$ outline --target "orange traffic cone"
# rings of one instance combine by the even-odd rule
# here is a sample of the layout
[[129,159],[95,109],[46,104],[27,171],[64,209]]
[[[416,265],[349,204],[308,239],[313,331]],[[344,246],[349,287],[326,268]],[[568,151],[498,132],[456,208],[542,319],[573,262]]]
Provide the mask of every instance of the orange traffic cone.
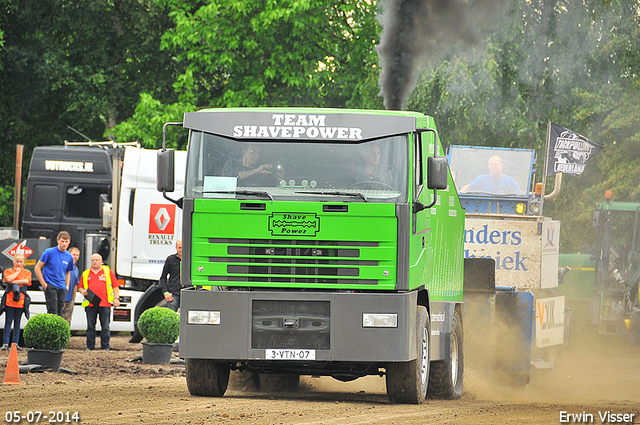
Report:
[[5,373],[4,378],[4,384],[9,385],[21,385],[19,373],[19,369],[17,351],[17,347],[15,343],[12,343],[11,349],[9,355]]

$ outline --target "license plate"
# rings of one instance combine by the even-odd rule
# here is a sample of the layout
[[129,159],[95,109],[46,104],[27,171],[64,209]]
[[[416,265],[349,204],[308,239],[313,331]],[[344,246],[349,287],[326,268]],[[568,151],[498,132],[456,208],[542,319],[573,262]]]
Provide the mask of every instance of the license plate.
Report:
[[266,349],[265,352],[265,360],[315,360],[315,350],[286,349]]

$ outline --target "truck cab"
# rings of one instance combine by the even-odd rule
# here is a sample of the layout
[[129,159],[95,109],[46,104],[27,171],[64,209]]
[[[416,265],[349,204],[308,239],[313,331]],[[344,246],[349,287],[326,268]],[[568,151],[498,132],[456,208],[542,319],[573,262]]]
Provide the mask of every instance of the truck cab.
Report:
[[[187,386],[193,395],[221,396],[226,392],[230,371],[246,371],[263,376],[323,375],[346,381],[369,375],[386,375],[389,399],[403,403],[422,403],[428,390],[433,397],[458,398],[462,393],[462,284],[464,216],[432,118],[415,112],[293,108],[229,108],[186,113],[182,125],[190,131],[183,209],[183,286],[181,305],[180,355],[186,360]],[[170,151],[159,153],[159,190],[173,190]]]
[[23,238],[46,238],[55,242],[58,233],[63,230],[69,232],[73,245],[81,246],[79,242],[88,239],[90,246],[81,251],[78,267],[85,269],[90,267],[90,255],[94,252],[100,252],[106,265],[109,260],[110,252],[110,240],[108,232],[103,226],[102,213],[102,204],[110,200],[112,181],[112,157],[109,151],[93,147],[65,146],[36,147],[32,156],[26,190],[23,224]]

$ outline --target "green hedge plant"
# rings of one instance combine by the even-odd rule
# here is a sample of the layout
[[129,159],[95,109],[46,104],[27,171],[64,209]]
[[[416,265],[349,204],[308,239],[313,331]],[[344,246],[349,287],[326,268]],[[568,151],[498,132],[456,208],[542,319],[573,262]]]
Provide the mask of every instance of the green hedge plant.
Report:
[[60,316],[47,313],[38,314],[29,319],[24,329],[23,335],[26,347],[45,350],[62,350],[67,347],[70,339],[70,327],[67,321]]
[[156,306],[146,310],[140,315],[137,325],[143,337],[150,343],[158,343],[171,344],[175,342],[179,335],[179,329],[180,321],[178,313],[164,307],[160,307]]

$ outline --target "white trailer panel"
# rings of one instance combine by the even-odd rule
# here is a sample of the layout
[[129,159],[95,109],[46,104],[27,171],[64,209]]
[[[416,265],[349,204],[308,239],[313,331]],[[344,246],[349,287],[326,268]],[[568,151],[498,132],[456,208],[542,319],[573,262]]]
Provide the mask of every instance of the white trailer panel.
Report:
[[536,217],[481,215],[474,215],[466,217],[465,236],[465,257],[469,258],[478,257],[496,259],[496,285],[505,286],[514,286],[521,290],[534,290],[557,287],[558,254],[560,222],[547,219],[540,220]]

